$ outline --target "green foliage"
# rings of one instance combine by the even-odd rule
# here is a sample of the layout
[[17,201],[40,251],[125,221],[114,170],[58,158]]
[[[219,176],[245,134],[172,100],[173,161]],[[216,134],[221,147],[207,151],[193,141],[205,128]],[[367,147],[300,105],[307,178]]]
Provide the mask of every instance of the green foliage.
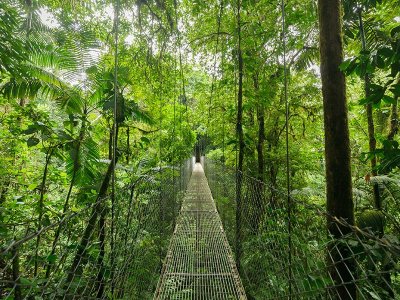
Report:
[[371,230],[372,232],[379,233],[385,225],[385,221],[383,213],[379,211],[375,210],[365,210],[359,215],[357,219],[357,226],[364,230]]
[[[120,1],[119,43],[114,45],[113,1],[15,1],[7,0],[0,3],[0,240],[8,242],[61,219],[65,214],[81,212],[96,201],[113,152],[114,122],[118,127],[116,185],[133,187],[132,197],[127,195],[118,213],[128,213],[130,203],[132,211],[139,212],[158,196],[161,179],[157,177],[160,170],[177,179],[179,163],[191,155],[198,136],[205,141],[205,154],[232,167],[236,166],[238,143],[236,128],[237,112],[238,45],[236,1]],[[324,146],[316,3],[297,0],[286,2],[286,53],[289,106],[289,125],[286,121],[281,11],[275,2],[242,0],[241,45],[244,63],[243,92],[243,124],[245,148],[244,168],[247,174],[262,180],[268,188],[268,201],[273,202],[279,198],[278,194],[286,185],[286,125],[289,133],[291,196],[310,205],[322,205],[325,201],[325,175]],[[400,34],[398,0],[344,1],[345,61],[341,67],[347,78],[355,203],[360,227],[384,227],[386,236],[400,233],[398,202],[400,198],[398,171],[400,167],[399,134],[388,137],[390,119],[398,123],[396,109],[400,92]],[[256,279],[245,284],[253,289],[256,298],[263,299],[269,292],[261,284],[267,277],[271,291],[281,292],[289,288],[279,276],[273,276],[269,261],[279,258],[278,250],[283,248],[286,235],[268,229],[284,224],[263,219],[259,236],[250,234],[244,246],[246,253],[244,265]],[[148,299],[157,279],[153,272],[159,267],[158,245],[168,245],[154,228],[141,233],[141,239],[127,239],[138,258],[137,269],[128,273],[136,299]],[[55,236],[47,236],[38,246],[34,245],[21,256],[21,281],[38,292],[43,283],[31,280],[34,266],[23,264],[33,256],[44,265],[65,267],[70,261],[51,252]],[[309,244],[294,239],[295,247],[301,250],[304,267],[322,265],[324,261],[324,245],[313,240],[313,232],[320,232],[326,223],[311,224],[309,212],[299,209],[294,211],[296,222],[310,229],[299,233],[309,237]],[[215,198],[226,229],[234,227],[235,179],[228,174],[221,174],[219,179],[230,182],[220,189],[226,194]],[[71,236],[60,240],[61,245],[73,253],[79,246],[86,219],[70,224]],[[377,150],[369,154],[364,106],[373,105],[377,143]],[[299,273],[298,283],[310,293],[330,283],[328,278]],[[101,252],[97,228],[93,235],[96,240],[86,252],[92,265]],[[382,212],[373,211],[372,186],[375,182],[379,185],[383,206]],[[77,292],[91,279],[83,275],[70,283]],[[359,11],[363,19],[367,48],[363,51],[360,40]],[[377,176],[369,178],[369,160],[374,156],[378,159]],[[384,297],[368,286],[363,286],[371,298]],[[369,94],[365,97],[363,81],[366,75],[370,78]],[[144,215],[137,215],[132,221],[134,232]],[[105,208],[107,227],[110,222],[111,202]],[[109,281],[111,268],[104,264],[104,277]],[[234,239],[234,231],[227,229],[228,240]],[[48,175],[44,178],[45,160],[48,159]],[[168,207],[165,212],[171,217],[174,208]],[[261,170],[259,165],[260,148],[263,156]],[[246,198],[255,192],[247,188]],[[114,54],[118,50],[117,67]],[[107,239],[106,252],[111,247]],[[138,186],[149,192],[134,189]],[[39,272],[46,273],[45,266]]]

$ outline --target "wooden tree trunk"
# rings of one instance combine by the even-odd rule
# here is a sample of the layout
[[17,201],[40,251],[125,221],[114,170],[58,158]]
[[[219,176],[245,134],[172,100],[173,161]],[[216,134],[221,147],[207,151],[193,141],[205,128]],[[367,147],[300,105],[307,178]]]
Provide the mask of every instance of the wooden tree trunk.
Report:
[[245,146],[244,141],[244,137],[242,124],[243,116],[243,61],[241,43],[241,1],[237,0],[237,26],[238,42],[237,46],[238,60],[238,79],[237,122],[236,127],[238,138],[239,147],[238,152],[238,159],[237,166],[238,172],[236,182],[236,227],[236,261],[238,269],[240,270],[241,244],[241,224],[242,220],[241,216],[242,202],[242,178],[244,154],[244,150]]
[[[375,125],[374,124],[372,103],[368,103],[366,106],[366,110],[368,127],[369,149],[369,152],[374,153],[376,150]],[[385,283],[383,287],[388,293],[391,298],[394,298],[394,294],[392,289],[391,276],[387,263],[384,267],[385,271],[387,271],[383,276]],[[367,50],[367,48],[364,27],[362,15],[362,8],[360,7],[358,11],[360,34],[362,45],[363,52]],[[378,183],[374,182],[373,185],[374,205],[377,210],[382,210],[382,202]],[[365,96],[367,99],[370,95],[370,86],[371,80],[370,75],[366,72],[364,76],[365,92]],[[370,162],[371,166],[371,172],[372,176],[377,176],[378,174],[376,169],[377,165],[377,157],[373,154]],[[390,117],[397,119],[397,104],[393,104],[392,109],[392,116]],[[383,222],[378,230],[383,237],[384,233],[384,227]],[[389,138],[392,133],[396,131],[396,127],[392,127],[388,137]]]
[[126,141],[127,145],[126,162],[128,165],[130,162],[131,151],[130,138],[130,127],[128,126],[126,130],[126,136],[127,134]]
[[[93,206],[91,214],[85,229],[80,243],[78,247],[70,268],[68,274],[66,282],[66,289],[68,290],[70,284],[74,278],[81,276],[83,270],[83,266],[87,263],[87,249],[97,223],[98,218],[99,216],[105,208],[104,205],[104,198],[106,197],[110,182],[114,166],[113,162],[111,162],[108,167],[107,171],[101,186],[96,200],[96,205]],[[117,154],[115,161],[116,164],[119,157]]]
[[[369,152],[374,153],[376,150],[375,125],[374,124],[372,103],[368,103],[366,106],[366,111],[368,128],[369,148]],[[364,28],[362,16],[362,8],[359,8],[358,11],[359,22],[360,34],[362,45],[363,52],[367,50]],[[378,183],[374,183],[373,186],[374,199],[375,207],[379,210],[381,210],[381,202]],[[370,86],[371,80],[370,76],[366,70],[364,77],[364,84],[365,96],[367,99],[370,95]],[[377,169],[376,171],[377,160],[375,155],[373,155],[370,161],[371,167],[371,172],[372,176],[377,176]]]
[[257,175],[258,181],[256,184],[256,198],[254,210],[254,223],[253,227],[257,233],[264,211],[264,172],[265,168],[264,157],[265,128],[264,106],[262,104],[259,93],[259,81],[258,74],[253,75],[253,84],[258,103],[257,108],[258,135],[257,148],[257,154],[258,166]]
[[330,234],[337,240],[328,247],[328,263],[330,267],[330,275],[336,286],[330,291],[340,299],[356,299],[356,267],[349,248],[345,243],[340,243],[341,238],[352,230],[348,227],[337,224],[332,217],[343,218],[350,224],[354,224],[354,207],[352,197],[351,162],[348,123],[348,114],[346,96],[346,87],[344,74],[338,69],[343,60],[343,54],[341,4],[340,0],[318,0],[319,14],[320,40],[321,72],[324,114],[325,136],[326,175],[327,189],[327,227]]

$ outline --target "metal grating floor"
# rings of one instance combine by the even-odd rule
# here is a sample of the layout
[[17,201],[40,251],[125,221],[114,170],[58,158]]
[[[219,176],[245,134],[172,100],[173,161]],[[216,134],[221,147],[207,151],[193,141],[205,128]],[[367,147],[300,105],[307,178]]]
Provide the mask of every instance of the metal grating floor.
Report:
[[225,234],[201,164],[196,164],[186,192],[167,256],[162,274],[155,294],[154,299],[166,299],[170,300],[181,299],[202,300],[231,299],[247,299]]

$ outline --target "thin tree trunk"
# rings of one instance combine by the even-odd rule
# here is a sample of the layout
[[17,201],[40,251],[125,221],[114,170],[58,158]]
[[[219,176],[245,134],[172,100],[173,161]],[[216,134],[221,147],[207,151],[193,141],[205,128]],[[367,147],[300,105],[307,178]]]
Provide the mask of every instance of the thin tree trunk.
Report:
[[265,128],[264,107],[260,98],[259,91],[259,82],[258,73],[253,76],[253,82],[257,103],[258,103],[257,108],[258,135],[257,149],[258,169],[257,175],[258,181],[256,184],[256,192],[257,190],[256,199],[256,207],[253,208],[255,213],[254,218],[254,228],[257,233],[260,221],[264,213],[264,202],[263,204],[264,196],[264,171],[265,167],[264,160],[264,153],[263,153],[265,137]]
[[[40,191],[40,197],[38,205],[39,205],[38,210],[38,226],[37,230],[39,231],[42,227],[42,223],[44,204],[44,200],[46,185],[47,177],[48,173],[48,169],[51,159],[53,151],[53,148],[51,148],[47,150],[45,162],[45,167],[43,173],[41,186]],[[35,257],[34,276],[36,277],[37,276],[38,268],[38,255],[41,236],[39,233],[36,240]]]
[[[115,187],[115,170],[117,151],[118,142],[119,128],[118,117],[116,122],[113,127],[113,152],[111,153],[112,161],[114,164],[112,175],[112,179],[111,202],[111,226],[110,224],[111,229],[110,236],[111,236],[110,243],[110,250],[111,262],[110,260],[111,268],[111,294],[114,295],[115,285],[115,257],[116,259],[115,248],[116,238],[118,235],[118,228],[116,225],[116,220],[118,220],[118,215],[116,215],[116,209],[115,211],[116,206]],[[104,267],[102,261],[102,267]]]
[[[110,184],[111,177],[113,170],[113,163],[111,162],[108,167],[107,171],[101,186],[97,197],[96,202],[92,209],[91,215],[84,231],[80,244],[77,249],[76,253],[68,273],[66,284],[67,289],[69,289],[69,285],[75,276],[79,276],[82,274],[83,268],[87,261],[87,255],[86,251],[94,229],[96,226],[99,215],[104,209],[104,205],[103,201],[107,194],[108,189]],[[118,154],[115,160],[118,161]]]
[[[387,138],[389,140],[393,140],[396,134],[398,133],[399,129],[398,110],[398,98],[396,95],[394,103],[392,104],[391,111],[390,121],[389,128],[389,132]],[[399,84],[399,78],[397,81],[397,84]],[[394,73],[393,70],[392,73]]]
[[397,134],[399,130],[398,119],[398,99],[396,96],[395,103],[392,104],[390,120],[390,125],[389,132],[387,138],[389,140],[393,140],[395,135]]
[[[85,129],[86,131],[85,121],[81,121],[83,122],[80,129],[79,139],[76,148],[76,153],[74,161],[73,173],[69,187],[66,199],[63,206],[63,216],[68,211],[69,207],[69,201],[72,194],[72,190],[75,184],[76,179],[80,166],[79,159],[80,161],[80,150],[83,140],[85,137]],[[52,245],[52,250],[50,256],[54,255],[61,231],[63,224],[59,224],[55,233]],[[45,278],[49,278],[51,270],[52,264],[48,262]],[[87,112],[85,107],[85,117]]]
[[[372,103],[368,103],[366,106],[367,120],[368,126],[369,148],[369,153],[374,153],[376,150],[376,146],[375,129],[373,115],[373,110]],[[367,50],[364,27],[363,23],[362,14],[362,9],[361,7],[358,9],[359,25],[363,52]],[[382,210],[382,202],[379,189],[379,186],[377,182],[373,183],[374,204],[376,209],[380,211]],[[383,276],[386,283],[384,283],[384,288],[388,293],[391,298],[394,298],[394,293],[392,289],[392,285],[390,272],[386,272]],[[370,95],[370,77],[366,70],[364,78],[365,90],[365,96],[367,99]],[[373,177],[378,175],[376,168],[377,164],[377,159],[375,155],[373,155],[370,162],[371,164],[371,173]],[[397,118],[397,98],[396,100],[396,104],[393,104],[392,109],[392,116],[391,125],[394,116],[395,121]],[[381,235],[384,236],[384,227],[383,222],[379,229]],[[393,138],[397,127],[394,126],[393,129],[394,131]],[[387,263],[384,267],[384,269],[388,269]],[[389,137],[392,132],[390,132],[388,137]],[[392,124],[395,125],[396,123]]]
[[[369,148],[369,152],[373,154],[376,150],[375,128],[374,124],[372,103],[368,103],[366,106],[366,110],[368,127]],[[366,44],[364,28],[362,16],[362,8],[358,9],[359,24],[362,47],[363,51],[366,51],[367,47]],[[375,206],[378,210],[382,210],[379,191],[379,187],[377,183],[374,183],[373,186],[374,200]],[[366,69],[364,77],[364,82],[365,96],[367,99],[370,95],[370,85],[371,79]],[[373,155],[370,161],[371,167],[371,172],[372,176],[377,176],[377,169],[376,171],[377,160],[375,155]]]
[[264,157],[263,150],[265,139],[265,125],[264,108],[261,102],[261,100],[259,94],[259,83],[258,74],[257,74],[253,76],[253,82],[258,104],[257,107],[258,134],[257,152],[258,166],[257,179],[263,182],[264,180],[264,171],[265,167],[264,162]]
[[242,218],[241,214],[242,204],[242,183],[244,152],[245,145],[244,142],[243,125],[242,127],[243,115],[243,61],[241,43],[241,0],[237,0],[237,26],[238,42],[237,46],[238,58],[238,79],[237,122],[236,127],[238,138],[239,145],[238,154],[238,159],[236,185],[236,253],[236,261],[238,269],[240,270],[241,246],[241,226]]
[[354,225],[354,207],[352,197],[352,189],[350,144],[348,124],[348,113],[346,97],[346,86],[344,74],[338,69],[343,60],[343,50],[341,4],[340,0],[318,0],[319,14],[321,71],[325,130],[325,147],[327,194],[327,227],[329,232],[336,240],[329,245],[327,258],[331,277],[334,281],[335,285],[331,292],[334,298],[347,299],[356,299],[357,290],[355,282],[356,276],[356,266],[350,250],[346,244],[340,242],[344,235],[350,233],[351,229],[335,222],[333,217],[345,219],[350,225]]
[[[372,104],[370,103],[366,105],[367,120],[368,126],[369,148],[369,153],[374,153],[376,150],[376,145],[375,132],[373,116]],[[382,208],[378,183],[373,183],[374,204],[376,209],[381,210]],[[376,168],[377,164],[377,160],[375,155],[373,155],[370,161],[371,167],[371,172],[372,176],[378,176]],[[367,74],[365,79],[366,91],[366,98],[369,94],[369,88],[367,87],[369,84],[369,79]]]
[[[270,188],[269,186],[270,196],[270,205],[275,208],[277,204],[277,179],[279,171],[279,165],[272,162],[266,163],[266,165],[269,166],[268,169]],[[280,135],[283,131],[279,129],[279,125],[281,117],[281,114],[278,114],[274,119],[274,125],[270,128],[266,138],[265,138],[268,142],[268,152],[276,151],[279,144]],[[271,92],[277,89],[276,85],[271,86],[273,83],[274,78],[279,77],[283,75],[283,68],[278,70],[276,73],[270,76],[270,82],[271,82],[270,86]],[[285,98],[283,92],[282,92],[278,106],[282,108],[285,104]],[[276,97],[274,93],[271,97],[272,98]]]
[[112,155],[113,151],[112,153],[113,145],[112,141],[113,135],[113,126],[108,130],[110,131],[109,134],[108,152],[109,153],[108,156],[109,160],[112,160]]
[[104,275],[105,271],[104,264],[105,250],[106,228],[106,210],[103,210],[100,215],[99,224],[98,222],[99,229],[98,227],[99,233],[99,244],[100,250],[97,262],[97,266],[99,270],[97,276],[96,283],[97,299],[102,299],[104,292],[105,283],[104,282]]
[[128,165],[130,161],[131,150],[130,143],[130,127],[128,126],[126,130],[126,134],[127,136],[126,140],[127,144],[127,148],[126,161]]

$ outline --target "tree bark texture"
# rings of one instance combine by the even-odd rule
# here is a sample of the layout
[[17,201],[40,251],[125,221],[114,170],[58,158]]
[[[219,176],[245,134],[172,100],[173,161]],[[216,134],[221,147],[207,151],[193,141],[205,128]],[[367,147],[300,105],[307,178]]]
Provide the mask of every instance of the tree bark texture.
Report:
[[356,286],[354,278],[356,277],[356,269],[354,260],[351,256],[351,251],[345,243],[340,243],[342,237],[352,231],[348,227],[337,224],[332,217],[343,218],[350,224],[354,224],[354,207],[352,197],[352,191],[350,145],[348,123],[348,114],[346,96],[346,87],[344,74],[338,69],[343,60],[343,53],[341,4],[340,0],[318,0],[320,36],[320,52],[325,134],[326,181],[327,187],[327,210],[328,214],[327,223],[328,231],[337,240],[328,245],[328,264],[331,266],[329,272],[335,283],[335,287],[330,291],[340,299],[356,299]]
[[238,169],[236,183],[236,242],[236,261],[238,269],[240,270],[241,244],[241,230],[242,188],[242,174],[243,170],[244,150],[245,146],[244,142],[243,125],[242,127],[243,115],[243,61],[241,43],[241,1],[237,0],[237,30],[238,42],[237,46],[238,60],[238,75],[237,116],[236,131],[237,129],[238,143],[239,143],[237,169]]

